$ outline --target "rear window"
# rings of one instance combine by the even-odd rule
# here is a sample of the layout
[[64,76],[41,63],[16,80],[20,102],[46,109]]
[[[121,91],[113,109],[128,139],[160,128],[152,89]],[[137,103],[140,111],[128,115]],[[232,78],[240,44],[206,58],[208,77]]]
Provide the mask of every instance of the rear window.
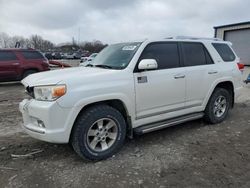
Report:
[[17,58],[14,52],[8,51],[0,51],[0,61],[6,61],[17,60]]
[[21,52],[25,59],[44,59],[44,58],[42,54],[36,51],[23,51]]
[[212,43],[212,44],[219,54],[223,60],[224,61],[234,61],[236,57],[235,56],[233,52],[230,47],[226,44],[220,43]]
[[184,58],[184,65],[187,66],[192,66],[205,65],[207,64],[206,60],[206,56],[203,45],[199,43],[182,43],[182,46]]

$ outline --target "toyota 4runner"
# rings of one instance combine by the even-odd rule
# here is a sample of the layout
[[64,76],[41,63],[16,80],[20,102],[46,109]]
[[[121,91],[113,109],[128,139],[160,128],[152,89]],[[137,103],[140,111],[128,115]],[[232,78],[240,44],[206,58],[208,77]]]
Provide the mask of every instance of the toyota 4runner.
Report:
[[132,138],[134,134],[142,134],[157,130],[188,121],[202,118],[209,123],[213,124],[222,122],[232,107],[241,87],[241,73],[243,66],[239,63],[239,59],[232,49],[231,43],[215,39],[179,37],[156,40],[148,40],[136,42],[122,43],[110,45],[100,52],[94,60],[85,67],[78,67],[51,71],[28,76],[22,82],[32,99],[24,99],[19,106],[24,122],[23,127],[26,132],[34,138],[53,143],[70,143],[79,156],[92,160],[100,160],[111,156],[120,149],[124,142],[126,136]]

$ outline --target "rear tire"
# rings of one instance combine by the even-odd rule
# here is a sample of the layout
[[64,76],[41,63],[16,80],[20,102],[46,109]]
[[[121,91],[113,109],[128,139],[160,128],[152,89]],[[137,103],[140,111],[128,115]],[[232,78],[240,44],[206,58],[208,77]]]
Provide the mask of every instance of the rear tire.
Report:
[[107,105],[96,105],[89,108],[77,118],[72,131],[71,139],[71,143],[75,151],[80,157],[95,161],[105,159],[115,154],[122,146],[124,142],[126,135],[126,124],[124,119],[121,113],[117,110]]
[[219,123],[225,120],[228,114],[228,112],[232,103],[232,96],[229,91],[223,88],[216,88],[213,93],[209,100],[205,110],[205,114],[204,119],[209,123],[214,124]]
[[26,70],[23,74],[22,80],[23,79],[28,76],[32,74],[37,73],[37,71],[35,70]]

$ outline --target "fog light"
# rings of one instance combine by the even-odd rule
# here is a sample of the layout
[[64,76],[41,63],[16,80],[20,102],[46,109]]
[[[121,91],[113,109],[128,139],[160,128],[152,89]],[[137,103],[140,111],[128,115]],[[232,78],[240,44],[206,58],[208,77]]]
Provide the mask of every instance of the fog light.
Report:
[[45,126],[43,122],[44,121],[38,120],[37,119],[37,123],[39,127],[44,128],[45,128]]

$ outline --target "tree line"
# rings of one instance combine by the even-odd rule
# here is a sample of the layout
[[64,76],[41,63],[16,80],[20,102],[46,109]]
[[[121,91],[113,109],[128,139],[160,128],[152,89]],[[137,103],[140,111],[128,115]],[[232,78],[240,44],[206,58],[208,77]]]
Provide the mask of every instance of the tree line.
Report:
[[79,44],[76,44],[74,40],[73,40],[71,44],[70,42],[59,45],[56,45],[52,42],[48,40],[43,39],[41,36],[37,35],[32,35],[28,38],[27,38],[20,36],[10,36],[3,32],[1,33],[0,34],[0,48],[31,48],[39,50],[43,52],[54,51],[60,51],[67,52],[81,50],[88,51],[92,53],[94,52],[98,52],[104,48],[108,44],[103,44],[102,42],[97,40],[90,42],[83,42]]

